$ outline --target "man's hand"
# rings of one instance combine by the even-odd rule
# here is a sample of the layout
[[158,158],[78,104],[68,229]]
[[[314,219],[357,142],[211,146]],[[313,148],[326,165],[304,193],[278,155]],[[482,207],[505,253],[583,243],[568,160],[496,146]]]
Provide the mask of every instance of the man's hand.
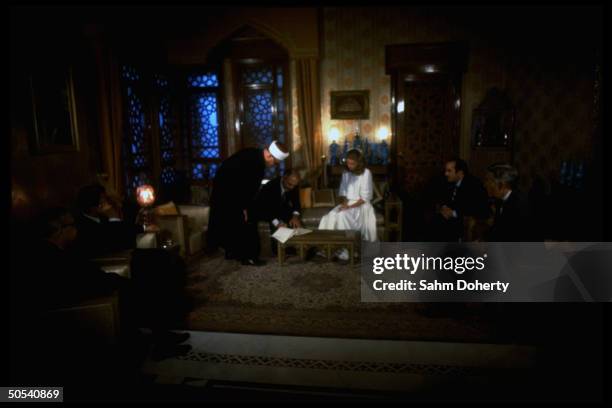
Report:
[[144,231],[145,232],[150,232],[155,233],[160,232],[160,228],[157,225],[153,224],[149,224],[145,226]]
[[248,222],[248,214],[246,209],[243,210],[244,219],[245,223]]
[[109,218],[121,218],[121,215],[119,210],[109,202],[107,201],[103,201],[98,207],[100,212],[105,216]]
[[291,220],[289,221],[289,225],[293,228],[301,228],[302,226],[302,224],[298,216],[293,216]]
[[447,206],[445,205],[443,205],[440,209],[440,214],[447,220],[453,217],[453,210]]
[[287,226],[287,224],[281,222],[281,224],[280,222],[277,226],[277,229],[282,227],[286,228]]

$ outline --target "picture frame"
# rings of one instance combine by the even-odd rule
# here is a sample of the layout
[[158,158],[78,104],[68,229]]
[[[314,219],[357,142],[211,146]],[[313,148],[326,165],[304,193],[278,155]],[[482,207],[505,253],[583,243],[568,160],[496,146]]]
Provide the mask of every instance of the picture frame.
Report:
[[352,91],[330,91],[330,113],[331,119],[369,119],[369,90],[356,90]]
[[79,151],[78,125],[72,68],[50,68],[42,71],[37,71],[29,74],[29,80],[32,114],[32,137],[31,150],[36,154]]
[[479,106],[473,110],[472,114],[471,137],[472,148],[480,148],[500,150],[510,150],[512,145],[515,125],[515,110],[511,102],[505,93],[496,88],[491,88]]

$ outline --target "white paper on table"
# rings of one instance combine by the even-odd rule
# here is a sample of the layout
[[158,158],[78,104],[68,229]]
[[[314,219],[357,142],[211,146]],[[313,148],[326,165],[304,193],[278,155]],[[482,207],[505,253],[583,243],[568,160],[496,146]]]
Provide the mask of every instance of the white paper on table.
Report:
[[294,228],[295,234],[293,235],[297,236],[304,235],[312,232],[313,231],[308,229],[302,228],[296,228],[295,230]]
[[292,229],[293,228],[279,227],[272,236],[272,237],[282,243],[286,243],[291,237],[296,236],[303,235],[312,232],[312,230],[302,228]]

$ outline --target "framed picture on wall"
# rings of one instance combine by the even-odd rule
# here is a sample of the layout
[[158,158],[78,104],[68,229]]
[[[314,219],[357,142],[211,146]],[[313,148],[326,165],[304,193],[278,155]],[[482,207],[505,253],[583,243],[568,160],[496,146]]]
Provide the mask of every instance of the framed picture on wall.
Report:
[[369,90],[356,90],[354,91],[331,91],[330,94],[331,99],[330,104],[330,111],[331,119],[369,119]]
[[471,131],[472,147],[477,148],[510,149],[512,144],[515,124],[515,111],[513,106],[508,97],[501,91],[496,88],[492,88],[488,92],[483,101],[477,108],[473,110]]
[[72,151],[78,151],[78,130],[72,69],[64,68],[50,67],[44,70],[38,70],[30,75],[29,79],[32,113],[32,149],[34,153],[48,153]]

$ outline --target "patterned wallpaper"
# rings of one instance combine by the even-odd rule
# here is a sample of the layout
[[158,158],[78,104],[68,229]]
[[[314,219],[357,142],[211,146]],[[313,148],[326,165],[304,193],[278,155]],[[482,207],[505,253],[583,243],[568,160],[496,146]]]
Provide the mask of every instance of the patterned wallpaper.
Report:
[[521,188],[525,190],[529,188],[534,177],[542,177],[545,181],[558,180],[559,169],[562,160],[577,160],[590,158],[592,154],[592,123],[595,67],[586,60],[571,63],[543,64],[539,58],[529,57],[517,58],[508,61],[507,92],[516,107],[516,125],[514,153],[514,161],[521,175]]
[[503,80],[502,60],[493,47],[479,43],[470,38],[470,33],[465,24],[461,24],[451,18],[421,9],[394,7],[348,7],[344,8],[327,8],[323,9],[321,63],[322,127],[326,138],[331,127],[336,126],[340,129],[342,136],[354,134],[354,129],[359,124],[354,121],[331,121],[329,91],[366,89],[370,91],[370,119],[361,121],[361,134],[372,140],[380,126],[387,126],[391,131],[391,119],[390,76],[385,74],[385,46],[391,44],[426,43],[457,41],[469,41],[471,50],[469,64],[474,73],[465,75],[462,90],[462,116],[460,153],[465,157],[469,156],[469,129],[470,113],[490,86],[500,86]]
[[[390,77],[385,74],[385,45],[396,44],[466,41],[469,45],[468,69],[463,78],[461,102],[461,126],[460,155],[468,161],[477,175],[482,176],[487,166],[493,162],[510,160],[512,156],[521,173],[521,188],[528,188],[536,174],[546,179],[557,172],[561,160],[586,158],[591,154],[594,65],[583,59],[588,53],[566,47],[559,47],[557,51],[537,50],[524,54],[532,57],[520,57],[522,48],[529,47],[528,43],[518,44],[519,51],[507,51],[494,40],[476,32],[467,22],[448,14],[438,14],[430,9],[391,7],[340,7],[336,8],[324,8],[322,21],[321,72],[322,122],[324,146],[328,146],[329,129],[333,126],[339,127],[342,136],[352,136],[358,123],[354,121],[332,121],[330,117],[330,91],[366,89],[370,91],[370,119],[361,121],[361,134],[373,140],[379,126],[391,126]],[[492,86],[506,91],[517,108],[516,138],[513,152],[477,151],[470,148],[470,132],[473,109],[477,107]],[[582,55],[579,63],[572,53]]]
[[372,141],[378,127],[383,125],[390,128],[390,77],[385,75],[384,62],[384,46],[389,40],[390,34],[389,16],[377,9],[353,8],[326,8],[323,12],[323,40],[321,68],[322,127],[324,140],[324,147],[328,145],[327,139],[330,127],[335,126],[340,130],[342,141],[346,135],[352,136],[359,122],[350,120],[330,121],[330,91],[366,89],[370,91],[370,119],[361,121],[361,134]]

